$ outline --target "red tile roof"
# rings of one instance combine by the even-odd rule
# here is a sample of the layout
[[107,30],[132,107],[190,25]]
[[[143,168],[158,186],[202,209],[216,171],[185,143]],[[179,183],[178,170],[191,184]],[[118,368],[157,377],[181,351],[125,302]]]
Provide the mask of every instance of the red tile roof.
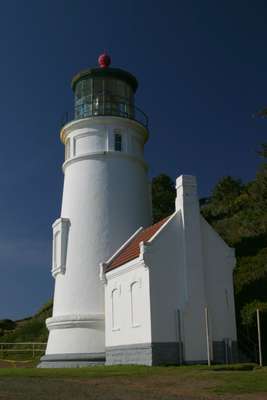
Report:
[[140,253],[139,243],[144,242],[149,240],[161,227],[168,219],[171,216],[169,216],[151,226],[147,228],[140,231],[122,250],[111,262],[106,268],[106,272],[107,272],[120,266],[138,257]]

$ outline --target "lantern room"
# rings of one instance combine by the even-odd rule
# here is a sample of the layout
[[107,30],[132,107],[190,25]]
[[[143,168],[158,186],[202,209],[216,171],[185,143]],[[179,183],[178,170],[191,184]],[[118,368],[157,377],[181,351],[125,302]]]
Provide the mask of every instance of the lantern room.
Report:
[[138,86],[138,82],[134,76],[128,72],[121,69],[109,67],[110,59],[107,54],[103,54],[98,58],[99,67],[83,71],[76,75],[72,81],[72,88],[74,92],[74,119],[80,119],[98,116],[114,116],[133,119],[139,122],[143,125],[147,126],[147,117],[142,111],[135,106],[135,100],[134,96]]

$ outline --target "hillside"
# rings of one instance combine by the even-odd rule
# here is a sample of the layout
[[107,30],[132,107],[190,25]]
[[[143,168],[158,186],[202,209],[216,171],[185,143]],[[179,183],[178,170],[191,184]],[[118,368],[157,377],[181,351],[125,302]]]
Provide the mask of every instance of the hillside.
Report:
[[0,342],[39,342],[47,342],[48,333],[47,329],[45,325],[45,321],[52,313],[52,302],[51,300],[45,304],[36,314],[31,317],[16,321],[6,320],[0,320]]

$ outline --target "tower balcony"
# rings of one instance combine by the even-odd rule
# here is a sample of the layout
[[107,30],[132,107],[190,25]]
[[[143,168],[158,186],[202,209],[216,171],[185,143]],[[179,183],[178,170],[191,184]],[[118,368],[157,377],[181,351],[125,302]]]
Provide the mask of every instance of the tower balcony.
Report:
[[139,108],[134,105],[127,102],[123,99],[115,99],[110,100],[105,98],[105,96],[101,96],[89,101],[84,101],[80,104],[75,104],[74,111],[65,113],[62,120],[62,126],[74,120],[85,119],[85,118],[101,116],[113,116],[130,119],[136,121],[142,125],[146,128],[148,128],[148,118],[146,114]]

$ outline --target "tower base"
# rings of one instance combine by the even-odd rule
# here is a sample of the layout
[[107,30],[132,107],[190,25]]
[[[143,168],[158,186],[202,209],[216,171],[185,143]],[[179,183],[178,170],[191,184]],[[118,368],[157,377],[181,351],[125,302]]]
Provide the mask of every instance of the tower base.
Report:
[[105,365],[105,353],[90,353],[86,354],[82,353],[68,353],[64,354],[53,354],[45,355],[41,357],[40,362],[36,368],[76,368],[92,366],[101,365]]

